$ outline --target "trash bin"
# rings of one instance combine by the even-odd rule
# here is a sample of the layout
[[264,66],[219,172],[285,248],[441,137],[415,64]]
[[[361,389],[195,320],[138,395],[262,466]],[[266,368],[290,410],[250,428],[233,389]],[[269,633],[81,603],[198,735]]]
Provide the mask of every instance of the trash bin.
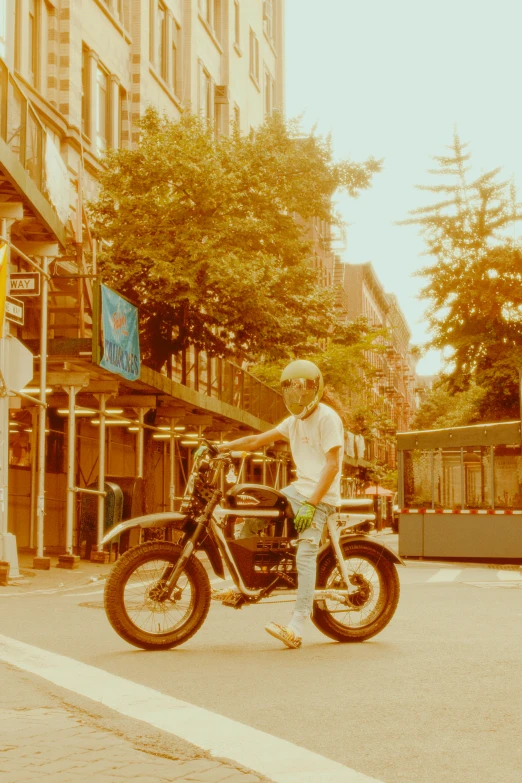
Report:
[[[126,477],[110,475],[106,477],[108,481],[115,483],[121,488],[123,495],[123,504],[122,521],[128,520],[146,513],[145,506],[144,478],[138,477],[124,476]],[[126,531],[120,537],[118,549],[119,554],[123,554],[129,548],[139,543],[139,533],[136,531]]]
[[[90,560],[92,548],[97,546],[97,530],[98,496],[90,493],[82,493],[80,511],[80,517],[78,529],[78,545],[81,559]],[[106,481],[104,485],[105,497],[104,532],[108,531],[112,526],[122,521],[122,517],[124,502],[124,495],[119,485],[111,481]],[[98,489],[98,482],[88,485],[88,489]]]

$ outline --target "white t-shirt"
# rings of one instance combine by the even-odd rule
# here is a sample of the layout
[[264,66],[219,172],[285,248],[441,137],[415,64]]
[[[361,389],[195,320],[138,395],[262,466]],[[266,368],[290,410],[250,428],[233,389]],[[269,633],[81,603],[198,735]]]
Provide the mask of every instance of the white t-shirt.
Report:
[[321,501],[336,506],[340,501],[340,483],[344,445],[344,434],[342,422],[338,414],[332,408],[320,402],[311,415],[302,420],[292,416],[288,417],[275,427],[282,435],[290,441],[291,452],[296,468],[297,480],[292,483],[296,490],[306,497],[310,497],[317,486],[321,472],[326,464],[326,453],[334,447],[339,447],[339,469],[329,489]]

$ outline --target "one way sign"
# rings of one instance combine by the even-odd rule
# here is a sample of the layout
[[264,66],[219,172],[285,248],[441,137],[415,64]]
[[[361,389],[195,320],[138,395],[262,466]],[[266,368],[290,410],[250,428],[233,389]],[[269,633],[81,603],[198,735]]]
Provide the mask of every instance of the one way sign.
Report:
[[34,297],[40,295],[40,275],[37,273],[12,273],[10,276],[10,293],[18,297]]
[[5,310],[6,318],[18,325],[23,326],[24,324],[24,302],[8,295],[6,297]]

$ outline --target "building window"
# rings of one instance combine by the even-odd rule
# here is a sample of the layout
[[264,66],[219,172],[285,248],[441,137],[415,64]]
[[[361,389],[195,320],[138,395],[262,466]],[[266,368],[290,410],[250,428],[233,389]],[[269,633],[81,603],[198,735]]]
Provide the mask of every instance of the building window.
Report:
[[202,16],[207,25],[218,39],[221,40],[222,34],[222,0],[199,0],[198,5]]
[[6,57],[6,49],[7,27],[7,0],[0,0],[0,55],[4,60]]
[[28,64],[29,66],[29,81],[34,87],[38,86],[38,65],[39,43],[39,9],[37,0],[29,0],[29,24],[28,28],[29,58]]
[[96,109],[96,148],[99,155],[103,154],[107,150],[109,139],[109,119],[110,115],[109,106],[109,101],[110,97],[109,90],[109,75],[102,67],[98,66],[96,73],[96,99],[95,103]]
[[274,80],[269,71],[265,67],[264,78],[264,112],[266,117],[270,116],[273,112],[274,108],[274,100],[275,84]]
[[234,0],[234,42],[239,49],[240,45],[240,4],[239,0]]
[[223,104],[214,101],[214,132],[216,139],[220,136],[222,132]]
[[264,0],[263,5],[263,28],[265,33],[270,41],[273,41],[273,37],[274,27],[273,23],[274,9],[274,4],[273,0]]
[[240,109],[239,105],[235,102],[233,110],[233,115],[234,129],[238,134],[240,131]]
[[21,0],[15,0],[15,30],[14,53],[14,66],[16,70],[20,71],[21,59]]
[[127,94],[124,88],[120,86],[118,92],[117,119],[117,138],[116,140],[118,148],[127,147],[128,135],[127,124],[128,120],[127,99]]
[[81,129],[83,134],[89,136],[89,119],[91,99],[90,80],[90,76],[89,67],[90,63],[89,52],[87,48],[83,46],[82,51],[82,93],[81,116]]
[[259,82],[259,43],[257,38],[255,34],[251,28],[250,30],[250,53],[249,68],[250,76],[257,82]]
[[213,0],[213,21],[212,28],[218,40],[221,41],[222,37],[222,4],[221,0]]
[[167,15],[167,11],[165,7],[162,3],[158,3],[156,9],[155,47],[155,54],[154,63],[159,74],[165,79],[167,75],[166,51]]
[[200,0],[200,7],[203,13],[203,17],[210,27],[212,27],[212,12],[213,0]]
[[168,16],[166,6],[156,0],[150,0],[150,27],[149,42],[150,60],[157,72],[163,79],[167,80],[167,22]]
[[130,0],[114,0],[116,13],[118,19],[124,28],[128,30],[130,29]]
[[174,93],[179,94],[180,92],[180,54],[181,32],[180,28],[175,20],[172,20],[171,45],[171,83]]
[[199,105],[201,116],[207,120],[212,120],[212,81],[210,75],[203,66],[200,69],[199,100]]

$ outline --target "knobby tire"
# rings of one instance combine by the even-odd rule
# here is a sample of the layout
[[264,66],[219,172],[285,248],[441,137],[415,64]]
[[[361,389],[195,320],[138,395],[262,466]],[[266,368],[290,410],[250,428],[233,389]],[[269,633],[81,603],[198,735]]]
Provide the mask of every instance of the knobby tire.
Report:
[[[371,622],[360,627],[347,627],[336,621],[335,616],[330,613],[324,600],[314,602],[312,619],[317,628],[328,637],[342,643],[351,642],[362,642],[374,636],[383,630],[393,617],[398,604],[400,592],[400,583],[395,565],[383,554],[373,547],[359,542],[340,542],[345,559],[361,557],[369,561],[381,576],[380,587],[383,594],[378,603],[380,610]],[[325,588],[333,573],[337,568],[337,561],[332,550],[324,559],[318,569],[317,588]]]
[[187,562],[182,573],[187,575],[191,585],[192,595],[189,615],[181,627],[175,630],[160,634],[150,633],[140,628],[132,622],[125,607],[124,594],[127,582],[137,569],[149,562],[159,560],[174,564],[178,561],[182,551],[182,546],[168,542],[148,542],[132,548],[119,558],[110,573],[105,586],[104,597],[104,604],[107,617],[111,625],[118,635],[130,644],[145,650],[164,650],[180,645],[192,637],[202,625],[209,611],[211,589],[207,572],[199,560],[193,555]]

